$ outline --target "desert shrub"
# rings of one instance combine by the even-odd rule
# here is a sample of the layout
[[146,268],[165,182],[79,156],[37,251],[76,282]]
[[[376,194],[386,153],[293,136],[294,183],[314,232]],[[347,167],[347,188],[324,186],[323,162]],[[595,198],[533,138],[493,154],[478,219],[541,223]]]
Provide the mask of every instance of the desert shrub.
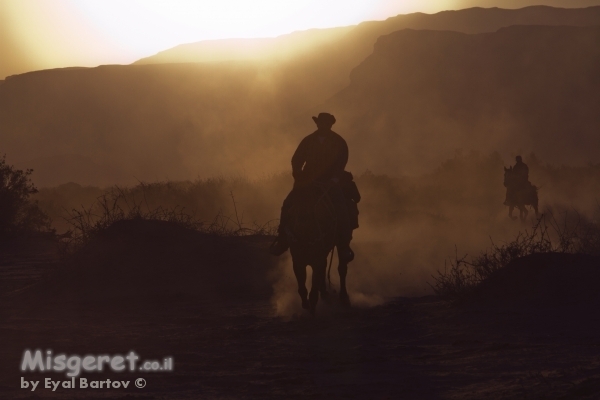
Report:
[[437,271],[437,275],[432,276],[435,282],[431,286],[436,294],[455,299],[460,299],[466,296],[477,286],[494,272],[518,258],[536,253],[552,251],[553,246],[548,233],[548,228],[543,222],[540,218],[531,231],[519,232],[514,240],[498,246],[493,240],[490,248],[476,257],[470,257],[466,254],[459,258],[457,250],[453,260],[446,261],[444,271]]
[[519,232],[513,240],[498,246],[493,241],[490,248],[474,258],[467,255],[459,257],[457,250],[454,259],[445,263],[444,271],[438,271],[436,275],[432,276],[434,283],[430,284],[436,294],[457,300],[465,298],[480,284],[496,271],[504,267],[519,258],[538,253],[556,252],[561,253],[574,253],[594,255],[600,255],[600,225],[597,219],[589,219],[576,212],[569,213],[565,212],[557,219],[551,210],[547,210],[536,222],[530,231]]
[[[107,190],[97,198],[95,203],[91,206],[71,210],[66,220],[72,228],[63,236],[63,251],[68,254],[80,247],[95,236],[105,231],[116,222],[126,220],[154,220],[170,222],[185,228],[221,236],[272,235],[275,231],[275,226],[269,223],[261,225],[255,224],[249,226],[245,224],[238,214],[233,193],[231,193],[231,199],[235,212],[232,216],[219,213],[209,222],[199,220],[194,213],[181,206],[164,207],[160,206],[152,207],[148,204],[145,193],[146,184],[142,183],[131,189],[123,189],[116,186]],[[151,191],[159,191],[168,190],[170,185],[165,186],[153,184],[148,186]]]
[[[167,210],[184,209],[186,214],[193,215],[197,221],[212,221],[217,215],[230,216],[235,220],[236,208],[240,222],[243,227],[276,223],[282,202],[292,186],[291,174],[280,174],[253,180],[244,177],[199,179],[194,181],[177,181],[141,182],[135,186],[118,188],[123,195],[120,203],[124,211],[137,203],[143,212],[159,209]],[[73,228],[67,221],[71,219],[72,210],[92,209],[95,218],[103,212],[98,207],[98,199],[104,195],[111,196],[110,192],[116,191],[116,187],[103,188],[77,185],[73,182],[52,188],[42,188],[35,196],[43,210],[53,218],[54,226],[61,234]],[[232,192],[235,197],[235,208],[232,196]],[[128,207],[125,201],[125,197],[129,203]]]
[[585,254],[597,256],[600,255],[600,204],[597,204],[597,208],[593,215],[589,217],[579,212],[575,209],[568,210],[563,207],[557,211],[561,218],[554,218],[555,213],[549,210],[544,213],[549,216],[549,224],[552,228],[558,248],[563,252]]
[[[425,218],[439,220],[470,220],[471,227],[474,220],[487,224],[495,224],[495,216],[507,212],[504,205],[503,166],[507,166],[498,153],[457,152],[454,156],[425,174],[393,176],[354,170],[355,180],[363,198],[359,205],[361,225],[383,229]],[[293,186],[291,173],[287,172],[257,179],[238,177],[218,177],[191,181],[142,183],[122,190],[129,196],[144,200],[144,209],[183,207],[198,219],[206,221],[211,220],[218,214],[231,215],[235,213],[230,193],[234,192],[241,219],[262,223],[278,218],[282,201]],[[539,187],[540,205],[554,204],[574,205],[588,212],[593,208],[592,200],[600,194],[600,168],[593,165],[581,167],[556,167],[541,163],[533,154],[524,158],[530,165],[530,180]],[[69,227],[63,223],[63,217],[68,217],[66,212],[82,204],[89,208],[105,190],[71,183],[54,188],[42,188],[35,198],[39,199],[41,207],[55,220],[55,228],[62,232]],[[480,225],[476,229],[486,229]]]
[[30,176],[33,171],[30,169],[24,171],[7,164],[4,156],[0,161],[0,235],[4,237],[12,235],[21,232],[49,229],[50,221],[47,215],[41,211],[36,202],[30,201],[30,196],[38,191],[31,181]]

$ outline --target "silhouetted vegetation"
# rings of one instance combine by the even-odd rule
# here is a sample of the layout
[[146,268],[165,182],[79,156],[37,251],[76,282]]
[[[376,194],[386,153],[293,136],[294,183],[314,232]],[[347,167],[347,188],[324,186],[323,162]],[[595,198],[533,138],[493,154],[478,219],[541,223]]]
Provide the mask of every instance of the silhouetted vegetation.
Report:
[[24,171],[7,164],[4,156],[0,160],[0,237],[6,237],[25,232],[32,231],[48,230],[50,226],[50,221],[48,217],[38,206],[37,202],[30,201],[30,196],[38,191],[31,181],[30,176],[33,171],[30,169]]
[[[255,224],[248,226],[237,212],[234,195],[230,193],[234,211],[233,215],[227,215],[220,211],[208,222],[198,219],[194,211],[168,201],[160,196],[182,198],[189,189],[187,185],[179,185],[170,183],[158,184],[141,184],[129,189],[116,186],[108,189],[95,199],[94,203],[88,207],[72,208],[65,220],[71,227],[63,236],[63,242],[67,252],[74,250],[87,242],[95,236],[107,230],[116,223],[122,221],[140,220],[161,221],[169,222],[183,228],[221,236],[264,235],[272,235],[274,227],[268,223],[261,225]],[[157,203],[157,199],[162,201],[163,205],[150,205]]]
[[[359,228],[354,233],[358,267],[349,276],[350,289],[371,296],[423,295],[431,291],[427,283],[457,246],[461,252],[476,255],[490,246],[489,236],[497,243],[510,243],[527,225],[509,220],[507,207],[502,204],[506,193],[503,184],[503,167],[511,164],[495,153],[486,154],[464,151],[432,168],[429,173],[417,176],[380,174],[368,171],[355,173],[355,181],[361,193]],[[71,183],[52,188],[42,188],[35,196],[43,210],[53,218],[53,225],[60,234],[71,230],[74,242],[105,228],[113,221],[124,218],[156,218],[193,224],[192,228],[239,235],[254,232],[269,232],[277,226],[281,203],[294,183],[289,172],[257,179],[242,177],[220,177],[191,181],[140,183],[131,187],[101,189]],[[569,215],[569,229],[577,225],[576,218],[580,215],[579,230],[583,229],[584,221],[591,221],[596,204],[595,199],[600,197],[600,166],[594,165],[573,167],[548,165],[531,154],[522,156],[530,168],[530,181],[539,187],[540,211],[558,216]],[[593,243],[592,234],[581,237]],[[558,243],[553,235],[553,244]]]
[[438,270],[437,275],[433,276],[434,282],[432,286],[436,294],[456,300],[462,300],[468,297],[477,287],[494,273],[520,258],[541,253],[558,253],[581,254],[596,256],[600,254],[600,224],[598,218],[589,219],[575,212],[571,213],[564,212],[558,221],[548,209],[546,214],[541,216],[529,231],[519,232],[513,240],[500,245],[492,242],[491,247],[479,255],[474,257],[466,255],[459,257],[457,251],[453,260],[449,260],[449,269],[447,264],[443,272]]

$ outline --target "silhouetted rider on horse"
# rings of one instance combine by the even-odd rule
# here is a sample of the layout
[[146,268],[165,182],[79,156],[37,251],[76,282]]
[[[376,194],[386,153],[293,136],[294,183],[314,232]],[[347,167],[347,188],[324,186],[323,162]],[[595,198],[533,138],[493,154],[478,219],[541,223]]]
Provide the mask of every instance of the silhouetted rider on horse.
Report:
[[528,213],[525,206],[530,205],[534,208],[537,218],[538,214],[538,202],[537,187],[533,185],[529,181],[529,168],[522,160],[522,156],[516,156],[516,164],[508,169],[505,167],[505,173],[504,184],[507,189],[504,204],[509,206],[509,217],[513,218],[512,213],[515,207],[519,208],[520,214],[520,218],[524,221]]
[[513,204],[517,201],[516,197],[519,192],[528,190],[531,185],[529,181],[529,169],[527,165],[523,162],[521,156],[516,156],[516,164],[512,168],[513,179],[507,187],[506,194],[506,198],[504,204],[507,205]]
[[357,218],[358,212],[356,204],[361,199],[353,179],[352,174],[344,170],[348,160],[348,147],[346,141],[331,129],[336,120],[334,116],[328,113],[321,113],[316,117],[312,117],[318,128],[315,132],[305,137],[300,143],[291,160],[294,180],[294,187],[283,203],[277,239],[270,250],[273,255],[280,255],[289,248],[289,242],[285,227],[289,224],[288,212],[295,202],[302,200],[301,192],[303,188],[315,184],[322,185],[328,188],[327,193],[335,208],[337,223],[337,233],[336,244],[341,259],[351,261],[354,255],[349,245],[352,238],[352,230],[358,227]]

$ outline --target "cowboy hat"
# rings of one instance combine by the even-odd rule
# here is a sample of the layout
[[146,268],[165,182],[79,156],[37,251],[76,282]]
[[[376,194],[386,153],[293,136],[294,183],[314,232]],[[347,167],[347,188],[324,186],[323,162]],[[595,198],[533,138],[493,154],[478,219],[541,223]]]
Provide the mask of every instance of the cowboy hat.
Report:
[[319,113],[317,117],[312,116],[312,118],[317,125],[322,124],[329,124],[333,125],[336,121],[335,117],[331,114],[327,113]]

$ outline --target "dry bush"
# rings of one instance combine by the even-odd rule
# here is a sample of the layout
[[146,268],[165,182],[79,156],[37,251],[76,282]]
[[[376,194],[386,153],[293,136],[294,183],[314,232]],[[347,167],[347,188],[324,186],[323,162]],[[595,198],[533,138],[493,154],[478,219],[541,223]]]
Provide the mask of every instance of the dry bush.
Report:
[[38,231],[49,231],[51,222],[49,218],[38,206],[37,202],[31,201],[30,196],[37,193],[37,189],[31,181],[30,177],[33,171],[30,169],[24,171],[17,169],[7,163],[4,155],[0,160],[0,236],[6,237],[25,232]]
[[[276,228],[272,223],[247,225],[238,214],[233,193],[230,194],[234,205],[235,214],[229,216],[219,212],[212,221],[207,223],[196,218],[195,214],[179,206],[166,207],[160,206],[153,207],[149,206],[144,193],[145,184],[142,183],[133,189],[123,189],[116,186],[106,191],[96,199],[96,203],[89,207],[82,207],[78,209],[72,209],[67,220],[71,228],[66,234],[62,235],[63,252],[68,254],[79,248],[96,235],[106,230],[116,222],[126,220],[154,220],[171,222],[188,229],[221,236],[272,235]],[[141,197],[139,191],[141,187]]]
[[[431,173],[415,176],[392,176],[368,172],[355,171],[355,180],[362,195],[359,220],[360,227],[355,233],[355,243],[358,249],[355,273],[351,277],[356,290],[388,296],[428,294],[431,290],[426,283],[455,247],[474,255],[490,246],[487,237],[493,237],[498,246],[487,251],[488,260],[481,265],[482,271],[495,269],[494,264],[503,265],[511,259],[508,255],[528,254],[526,250],[516,251],[532,240],[527,232],[514,239],[521,226],[506,217],[507,210],[504,205],[503,166],[509,165],[496,153],[457,152],[455,156],[438,166],[432,166]],[[72,184],[50,189],[41,189],[37,197],[45,210],[51,210],[55,221],[63,222],[62,217],[71,220],[78,209],[81,230],[71,225],[55,226],[61,233],[71,228],[74,236],[93,231],[93,224],[98,223],[100,228],[119,218],[133,218],[142,214],[154,218],[186,220],[184,215],[191,216],[198,229],[206,229],[221,234],[246,234],[263,231],[269,233],[275,228],[283,199],[292,187],[293,181],[289,172],[256,179],[241,177],[218,177],[193,181],[142,183],[132,187],[120,189],[123,198],[118,203],[120,210],[116,216],[106,212],[112,209],[111,191]],[[598,197],[596,177],[600,179],[599,169],[594,166],[574,168],[544,166],[530,156],[524,158],[530,165],[530,180],[540,187],[540,206],[554,205],[554,215],[559,216],[570,207],[577,207],[583,215],[590,215],[590,199]],[[588,252],[599,242],[593,237],[594,225],[583,218],[578,227],[579,240],[575,241],[563,232],[563,246],[570,242]],[[455,273],[458,278],[446,280],[467,286],[481,278],[471,277],[470,270],[456,256],[452,263],[459,264],[458,270],[448,263],[446,271]],[[561,236],[555,233],[557,227],[564,231],[562,224],[552,227],[549,214],[546,210],[546,231],[553,244],[558,246]],[[94,200],[104,193],[108,195],[104,207],[99,207]],[[569,229],[576,225],[576,213],[569,211]],[[556,204],[565,204],[565,209],[557,209]],[[587,226],[590,233],[582,234]],[[474,263],[471,257],[463,260]]]
[[434,283],[430,285],[436,294],[456,300],[464,299],[480,284],[496,271],[506,266],[515,260],[532,254],[553,252],[564,253],[596,255],[600,255],[600,225],[597,218],[591,219],[585,217],[575,211],[571,213],[564,211],[558,220],[551,209],[547,209],[545,213],[537,220],[530,231],[519,232],[514,240],[498,246],[492,241],[491,247],[476,257],[470,257],[466,255],[460,257],[455,253],[454,259],[445,264],[444,272],[438,270],[437,275],[432,276]]
[[[368,226],[380,229],[394,228],[399,225],[419,219],[426,219],[438,221],[468,219],[494,223],[495,216],[506,211],[502,204],[505,194],[503,183],[503,169],[506,165],[498,153],[481,154],[473,151],[463,152],[457,151],[454,157],[433,168],[430,173],[417,176],[393,176],[368,172],[355,173],[355,180],[363,198],[359,206],[361,226]],[[230,197],[231,192],[235,193],[239,213],[246,219],[262,224],[277,218],[283,200],[294,184],[289,172],[253,180],[245,177],[219,177],[190,181],[143,183],[122,190],[130,197],[144,200],[144,206],[152,209],[182,207],[202,221],[212,220],[218,214],[231,215],[235,213]],[[600,168],[593,165],[585,167],[556,167],[541,164],[533,154],[524,159],[530,162],[530,180],[540,187],[540,201],[542,206],[546,204],[574,204],[589,211],[588,199],[600,193],[600,177]],[[67,210],[78,208],[80,204],[90,207],[104,190],[98,188],[84,187],[74,184],[66,184],[56,188],[41,189],[36,196],[42,207],[56,222],[56,228],[60,231],[66,227],[59,225]],[[473,229],[481,229],[486,227],[478,226]]]

